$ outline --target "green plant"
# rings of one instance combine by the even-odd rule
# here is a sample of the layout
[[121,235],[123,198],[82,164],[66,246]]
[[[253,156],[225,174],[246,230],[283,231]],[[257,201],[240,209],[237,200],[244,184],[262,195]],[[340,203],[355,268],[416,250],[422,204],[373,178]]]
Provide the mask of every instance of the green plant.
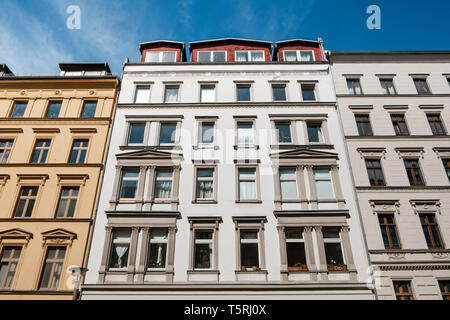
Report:
[[294,267],[301,267],[306,265],[300,262],[297,263],[296,264],[295,262]]

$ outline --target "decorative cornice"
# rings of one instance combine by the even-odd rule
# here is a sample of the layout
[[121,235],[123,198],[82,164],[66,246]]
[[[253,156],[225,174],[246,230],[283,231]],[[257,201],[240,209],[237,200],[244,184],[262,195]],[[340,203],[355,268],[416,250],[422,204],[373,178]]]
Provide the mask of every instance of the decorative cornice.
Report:
[[362,192],[368,191],[369,192],[439,192],[439,191],[443,192],[450,191],[450,186],[356,186],[356,190]]
[[[305,107],[331,107],[336,108],[336,102],[320,102],[316,101],[306,102],[277,102],[270,101],[266,102],[226,102],[204,103],[174,103],[170,104],[170,107],[183,108],[190,108],[194,109],[197,108],[201,109],[205,108],[210,109],[216,107],[243,108],[241,107],[255,108],[259,108],[288,107],[292,108]],[[117,108],[146,108],[144,109],[158,108],[167,109],[169,104],[165,103],[157,103],[137,104],[125,103],[123,104],[117,104]]]

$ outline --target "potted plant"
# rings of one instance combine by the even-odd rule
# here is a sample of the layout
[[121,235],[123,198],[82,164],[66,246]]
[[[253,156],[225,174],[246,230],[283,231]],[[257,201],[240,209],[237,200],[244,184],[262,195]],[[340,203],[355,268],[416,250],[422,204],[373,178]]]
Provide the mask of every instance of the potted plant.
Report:
[[298,262],[293,265],[295,266],[292,266],[288,267],[288,270],[293,271],[300,271],[307,270],[307,266],[304,264],[300,262]]
[[253,271],[257,271],[258,267],[257,266],[253,266],[252,269]]
[[241,266],[241,271],[246,271],[246,266]]

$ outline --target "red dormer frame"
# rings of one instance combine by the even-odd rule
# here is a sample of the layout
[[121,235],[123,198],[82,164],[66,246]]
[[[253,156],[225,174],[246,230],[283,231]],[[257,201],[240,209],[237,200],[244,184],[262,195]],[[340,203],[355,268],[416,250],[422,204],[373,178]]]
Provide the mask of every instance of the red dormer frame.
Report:
[[153,41],[144,43],[140,43],[141,62],[145,62],[146,60],[147,53],[151,51],[176,51],[176,57],[175,62],[186,62],[186,54],[185,45],[183,42],[179,42],[164,40],[159,40],[157,41]]
[[315,60],[313,61],[320,62],[326,60],[322,41],[319,37],[319,41],[315,41],[299,39],[295,39],[277,42],[275,44],[275,48],[273,56],[273,61],[277,61],[282,62],[284,61],[284,51],[288,50],[313,51]]
[[191,42],[189,43],[189,47],[191,62],[197,62],[198,54],[199,51],[226,51],[226,62],[235,62],[235,52],[243,50],[259,50],[264,51],[264,62],[271,62],[271,54],[273,46],[272,42],[266,41],[251,40],[247,39],[229,38],[219,39],[201,41]]

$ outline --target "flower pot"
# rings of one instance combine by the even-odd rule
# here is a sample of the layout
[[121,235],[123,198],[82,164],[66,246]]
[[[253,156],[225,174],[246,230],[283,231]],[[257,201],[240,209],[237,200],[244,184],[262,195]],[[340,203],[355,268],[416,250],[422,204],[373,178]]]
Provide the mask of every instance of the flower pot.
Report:
[[343,270],[347,270],[347,266],[343,266]]
[[246,271],[246,267],[245,266],[241,266],[241,271]]
[[257,271],[258,267],[257,266],[253,266],[252,269],[253,271]]

